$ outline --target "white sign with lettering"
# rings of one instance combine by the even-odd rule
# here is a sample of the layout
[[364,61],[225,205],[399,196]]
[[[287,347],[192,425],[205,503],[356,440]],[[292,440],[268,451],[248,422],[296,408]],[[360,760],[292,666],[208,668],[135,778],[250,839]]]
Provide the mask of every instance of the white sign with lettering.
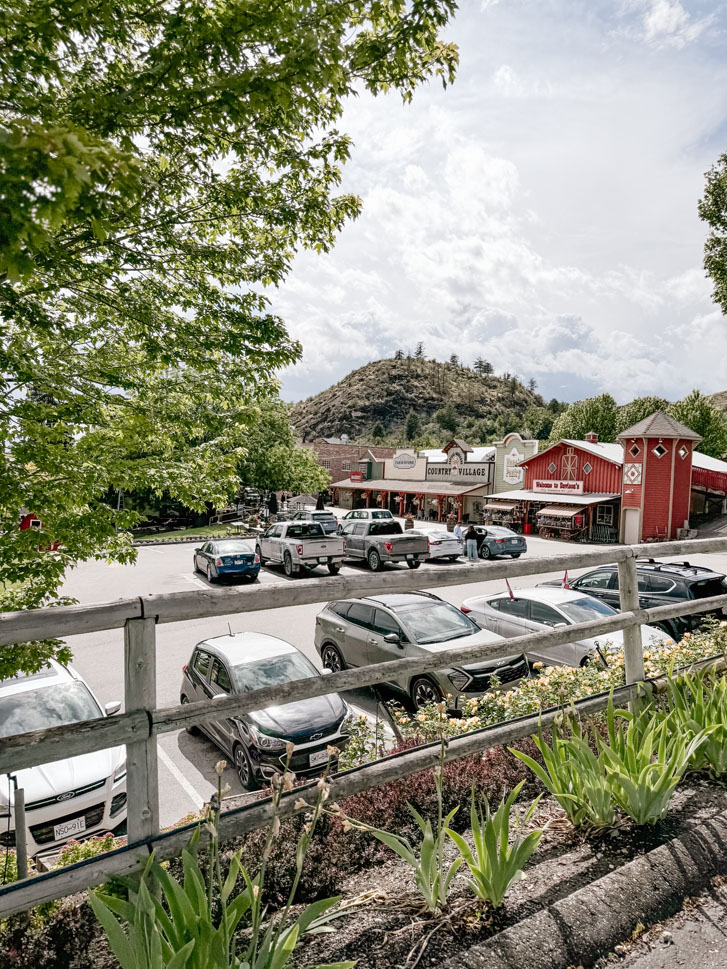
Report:
[[584,481],[543,479],[545,480],[535,480],[532,488],[536,491],[564,494],[584,494]]
[[411,454],[400,454],[393,457],[393,464],[394,468],[401,470],[414,468],[416,464],[416,457]]
[[506,483],[511,484],[519,484],[523,479],[523,468],[517,466],[524,459],[525,455],[513,447],[511,451],[504,456],[503,471],[503,478]]

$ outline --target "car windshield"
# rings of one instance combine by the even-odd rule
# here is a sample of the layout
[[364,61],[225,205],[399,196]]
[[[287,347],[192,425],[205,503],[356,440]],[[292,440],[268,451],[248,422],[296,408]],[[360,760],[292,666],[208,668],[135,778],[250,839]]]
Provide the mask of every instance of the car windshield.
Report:
[[99,718],[103,714],[84,683],[74,682],[30,691],[25,691],[0,697],[0,737],[8,737],[26,732]]
[[377,511],[373,511],[370,517],[373,519],[389,519],[393,517],[392,513],[390,511],[381,510]]
[[714,578],[700,581],[690,584],[691,597],[695,599],[701,599],[725,594],[725,583],[723,579]]
[[437,643],[475,634],[481,630],[454,606],[443,602],[430,602],[401,607],[395,610],[402,620],[414,641],[419,644]]
[[369,531],[369,535],[389,535],[402,534],[402,528],[398,522],[390,520],[372,522]]
[[336,519],[332,512],[316,512],[318,513],[313,513],[312,518],[316,520],[325,520]]
[[287,538],[293,538],[321,537],[324,533],[321,525],[317,522],[304,522],[289,525],[287,531]]
[[301,654],[296,652],[261,659],[251,663],[232,667],[231,671],[234,688],[236,693],[244,693],[270,686],[281,685],[291,681],[317,676],[317,672],[313,665]]
[[487,526],[487,534],[497,537],[517,537],[516,533],[509,529],[501,526]]
[[247,542],[233,541],[217,542],[214,547],[216,554],[249,554],[254,551],[253,547]]
[[609,617],[616,614],[616,610],[607,604],[597,599],[587,596],[582,598],[557,604],[560,611],[573,623],[592,621],[602,617]]

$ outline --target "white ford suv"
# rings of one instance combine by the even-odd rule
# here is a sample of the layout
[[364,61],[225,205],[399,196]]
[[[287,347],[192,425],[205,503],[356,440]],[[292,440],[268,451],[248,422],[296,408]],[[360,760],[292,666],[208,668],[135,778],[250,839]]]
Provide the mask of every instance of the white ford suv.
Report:
[[[127,818],[125,748],[121,747],[80,755],[0,776],[0,851],[15,844],[14,795],[16,787],[23,789],[25,799],[28,855],[32,857],[55,853],[67,841],[114,830]],[[0,739],[28,732],[110,715],[120,710],[120,703],[110,703],[103,709],[83,679],[75,671],[51,660],[48,665],[36,673],[0,680]]]

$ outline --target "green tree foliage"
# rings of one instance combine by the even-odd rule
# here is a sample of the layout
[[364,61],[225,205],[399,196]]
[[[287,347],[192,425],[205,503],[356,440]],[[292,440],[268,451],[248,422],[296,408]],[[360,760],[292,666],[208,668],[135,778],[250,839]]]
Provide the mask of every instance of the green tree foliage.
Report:
[[425,359],[425,348],[423,342],[418,342],[416,347],[414,356],[417,360],[421,360]]
[[[20,583],[20,591],[3,594],[0,609],[52,601],[67,566],[90,555],[128,561],[134,556],[124,529],[135,521],[131,511],[116,512],[101,500],[109,489],[153,486],[192,507],[225,500],[235,489],[257,403],[275,391],[275,373],[301,355],[281,319],[270,312],[264,289],[282,282],[298,249],[329,250],[343,224],[361,210],[358,197],[338,193],[341,166],[350,153],[351,140],[337,129],[344,102],[353,91],[376,93],[395,89],[408,101],[417,85],[433,76],[451,82],[457,61],[457,48],[438,39],[454,10],[454,0],[326,0],[190,0],[182,4],[123,0],[7,0],[0,15],[0,343],[0,588]],[[52,556],[39,551],[37,536],[16,529],[22,507],[42,518],[47,539],[61,541],[61,550]],[[304,456],[295,454],[296,473],[303,472]]]
[[617,433],[617,406],[613,397],[609,394],[602,395],[575,402],[554,421],[550,436],[551,442],[561,438],[583,440],[587,432],[595,431],[601,441],[613,442]]
[[372,436],[375,441],[381,441],[385,436],[385,430],[383,426],[380,422],[377,422],[374,427],[372,431]]
[[713,283],[713,299],[721,308],[723,313],[727,315],[727,153],[721,155],[717,162],[706,174],[706,182],[704,195],[698,206],[699,215],[709,226],[711,230],[705,245],[704,266]]
[[482,364],[481,372],[483,376],[491,376],[494,372],[494,367],[490,362],[485,360]]
[[457,432],[458,420],[457,415],[452,405],[450,404],[436,412],[435,416],[435,420],[440,427],[453,435]]
[[418,435],[420,428],[420,420],[417,414],[411,409],[407,416],[405,428],[405,434],[407,442],[413,441]]
[[653,396],[644,396],[636,399],[618,409],[617,422],[617,434],[634,425],[657,411],[666,411],[669,406],[668,402],[662,398]]
[[312,449],[297,447],[289,420],[288,407],[278,400],[272,399],[261,402],[257,415],[251,421],[246,438],[246,455],[238,467],[240,482],[244,486],[299,493],[312,493],[325,489],[330,482],[330,476],[326,470],[320,467]]
[[450,357],[449,361],[453,366],[458,367],[460,366],[460,362],[459,358],[457,354],[453,353]]
[[678,421],[702,436],[702,441],[697,444],[697,449],[701,452],[712,456],[722,458],[727,452],[727,414],[715,408],[705,396],[695,389],[682,400],[669,405],[667,412]]
[[394,359],[399,360],[405,359],[404,358],[404,354],[402,350],[401,349],[397,349],[394,355]]

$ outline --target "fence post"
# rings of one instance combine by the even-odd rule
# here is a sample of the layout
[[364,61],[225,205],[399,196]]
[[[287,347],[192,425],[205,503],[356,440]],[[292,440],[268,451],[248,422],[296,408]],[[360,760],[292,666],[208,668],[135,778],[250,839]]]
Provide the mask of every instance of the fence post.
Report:
[[18,786],[13,776],[15,784],[14,799],[14,812],[17,877],[19,881],[28,877],[27,834],[27,827],[24,794],[24,789]]
[[[159,833],[159,797],[156,735],[151,735],[148,739],[126,744],[128,819],[127,824],[129,842],[140,840]],[[156,708],[156,643],[154,618],[127,619],[124,629],[125,675],[125,707],[127,711],[141,710],[152,711]]]
[[[625,681],[627,685],[645,680],[641,624],[627,627],[623,631],[625,674]],[[640,608],[638,588],[638,577],[636,567],[636,559],[632,556],[618,562],[619,586],[621,611],[634,611]],[[640,705],[638,700],[634,700],[629,704],[632,711],[637,712]]]

